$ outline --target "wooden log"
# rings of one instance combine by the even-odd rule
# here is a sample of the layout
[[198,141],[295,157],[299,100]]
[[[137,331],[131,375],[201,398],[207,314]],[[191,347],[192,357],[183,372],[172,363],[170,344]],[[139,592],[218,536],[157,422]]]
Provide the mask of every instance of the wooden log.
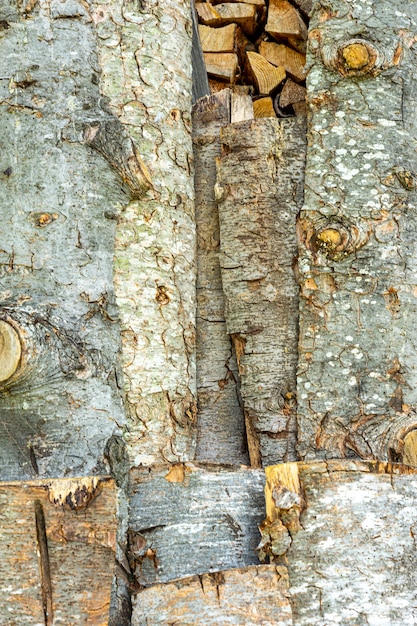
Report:
[[265,31],[277,39],[290,36],[299,39],[305,40],[307,37],[307,27],[300,14],[294,6],[289,2],[285,0],[270,0],[268,12],[268,19],[265,27]]
[[230,89],[232,93],[236,93],[242,95],[249,95],[254,91],[254,87],[250,85],[225,84],[225,82],[213,78],[209,78],[209,84],[210,90],[212,94],[225,90],[225,88]]
[[138,584],[146,586],[198,574],[208,573],[235,567],[243,567],[259,563],[255,550],[259,537],[258,525],[264,516],[264,500],[263,491],[265,478],[262,471],[233,468],[229,466],[197,466],[188,463],[161,467],[139,468],[131,471],[130,504],[129,526],[130,530],[130,563]]
[[283,67],[276,67],[267,61],[264,57],[257,53],[253,52],[247,52],[247,56],[249,67],[253,77],[253,79],[260,94],[267,95],[275,90],[285,78],[286,74]]
[[228,2],[216,5],[216,11],[220,16],[220,21],[217,25],[234,23],[239,25],[248,36],[253,35],[257,23],[256,20],[257,16],[256,5],[250,4]]
[[254,115],[255,118],[263,118],[276,117],[276,113],[273,105],[273,101],[271,97],[268,96],[259,98],[253,101],[253,105]]
[[[376,3],[373,26],[366,39],[344,40],[336,50],[319,45],[309,75],[309,116],[312,133],[318,133],[321,141],[310,144],[306,181],[306,202],[300,216],[300,280],[302,287],[300,306],[300,361],[298,387],[299,451],[302,459],[352,456],[388,460],[402,460],[404,437],[417,428],[417,369],[416,365],[417,339],[414,329],[417,321],[415,278],[417,239],[417,217],[413,208],[417,199],[417,186],[408,173],[417,171],[417,129],[401,111],[413,111],[417,104],[413,72],[417,62],[417,49],[403,55],[397,29],[404,28],[408,18],[404,14],[395,26],[385,13],[384,3]],[[317,42],[329,41],[349,27],[349,17],[342,12],[343,2],[335,2],[330,18],[322,23],[320,11],[314,15],[313,39]],[[335,115],[323,112],[330,102],[338,103]],[[363,3],[356,0],[349,6],[359,12]],[[358,18],[358,29],[365,25]],[[364,99],[371,104],[364,110]],[[385,71],[389,64],[390,78]],[[329,123],[329,134],[324,130]]]
[[204,59],[208,75],[231,83],[235,82],[238,69],[238,56],[234,53],[204,53]]
[[289,78],[285,83],[280,95],[279,96],[279,103],[280,107],[284,108],[288,106],[296,104],[296,103],[305,102],[306,98],[306,88],[296,83]]
[[230,24],[226,26],[218,28],[213,28],[208,26],[200,25],[198,29],[203,52],[234,52],[235,48],[236,24]]
[[287,464],[267,469],[266,503],[267,517],[262,527],[261,556],[269,555],[271,560],[287,566],[290,583],[289,595],[291,599],[293,623],[299,626],[334,623],[335,615],[339,624],[413,624],[417,619],[417,572],[415,567],[416,497],[417,471],[409,467],[381,462],[335,461]]
[[299,82],[305,80],[306,76],[305,67],[306,59],[305,55],[301,54],[285,45],[272,42],[262,41],[259,46],[259,53],[267,59],[271,63],[276,66],[284,67],[287,73],[295,80]]
[[303,173],[306,137],[304,123],[295,119],[280,121],[273,119],[264,119],[224,127],[221,132],[223,151],[218,164],[216,191],[219,207],[221,250],[220,262],[226,302],[226,319],[228,331],[234,339],[241,378],[241,392],[244,405],[251,462],[252,466],[295,459],[295,441],[296,437],[295,374],[297,354],[298,289],[292,266],[296,250],[295,220],[303,199]]
[[292,626],[291,608],[288,596],[288,583],[286,567],[271,565],[258,565],[196,576],[166,584],[153,586],[143,590],[134,598],[133,605],[132,626],[146,626],[150,624],[181,624],[181,626],[217,626],[225,624],[233,624],[237,626],[264,626],[268,624],[280,624],[280,626]]
[[48,626],[60,622],[64,624],[105,626],[108,622],[110,597],[114,568],[117,519],[116,514],[116,493],[114,481],[107,477],[85,477],[77,479],[55,479],[5,483],[0,483],[1,532],[0,537],[0,577],[2,583],[0,589],[0,620],[2,624],[44,624]]
[[200,23],[204,25],[211,26],[218,26],[222,24],[221,18],[219,13],[214,9],[211,3],[204,2],[200,2],[196,4],[196,9]]
[[231,109],[236,96],[228,89],[200,101],[193,107],[193,138],[195,165],[195,196],[197,239],[197,314],[196,318],[197,348],[197,387],[198,411],[196,460],[239,464],[248,462],[244,417],[239,401],[239,377],[231,340],[226,328],[223,295],[218,255],[220,239],[217,205],[214,196],[216,169],[215,161],[220,155],[220,128],[231,121]]
[[242,121],[249,120],[254,118],[254,112],[252,100],[251,96],[246,94],[233,93],[231,100],[231,108],[230,123],[237,123]]

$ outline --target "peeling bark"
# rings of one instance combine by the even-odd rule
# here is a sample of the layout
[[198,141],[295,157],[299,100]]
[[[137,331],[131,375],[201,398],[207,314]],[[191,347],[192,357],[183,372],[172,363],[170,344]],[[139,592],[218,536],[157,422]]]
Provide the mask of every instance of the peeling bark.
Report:
[[163,585],[157,585],[140,592],[135,598],[132,622],[132,626],[146,626],[151,623],[157,625],[178,623],[182,626],[213,626],[226,625],[247,626],[280,624],[282,626],[292,626],[291,607],[287,594],[288,584],[287,574],[285,568],[268,565],[223,571],[190,578]]
[[218,164],[216,191],[219,207],[221,246],[220,264],[226,303],[226,326],[234,341],[241,379],[241,391],[245,414],[251,464],[256,467],[295,458],[296,420],[295,378],[297,358],[298,301],[298,285],[292,268],[296,251],[296,217],[302,203],[305,136],[305,121],[298,119],[284,120],[262,119],[227,126],[221,130],[222,154]]
[[171,466],[137,469],[131,470],[129,529],[129,556],[130,566],[139,585],[147,586],[189,576],[236,567],[242,567],[259,563],[255,550],[259,537],[258,526],[264,515],[264,476],[262,471],[235,468],[224,466],[198,466],[190,464],[180,464]]
[[217,206],[214,196],[214,189],[216,177],[216,160],[220,155],[220,128],[230,123],[231,107],[231,90],[225,90],[197,102],[193,109],[193,136],[195,161],[196,224],[197,232],[197,378],[198,400],[198,426],[196,459],[200,461],[213,461],[219,463],[247,463],[245,422],[239,399],[239,376],[231,339],[227,333],[219,261],[220,232]]
[[302,294],[300,313],[300,356],[298,382],[299,424],[299,452],[302,458],[356,457],[402,460],[406,435],[416,427],[417,378],[415,323],[417,318],[416,261],[416,171],[416,46],[417,26],[414,2],[345,2],[333,0],[324,7],[320,2],[314,3],[310,25],[308,96],[310,115],[310,138],[307,158],[305,206],[300,219],[300,275]]

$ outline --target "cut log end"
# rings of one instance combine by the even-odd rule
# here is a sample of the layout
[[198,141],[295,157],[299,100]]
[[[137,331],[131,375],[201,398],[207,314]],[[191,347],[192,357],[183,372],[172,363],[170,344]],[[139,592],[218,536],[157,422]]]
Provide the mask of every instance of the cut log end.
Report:
[[4,321],[0,321],[0,382],[4,382],[11,378],[11,377],[18,369],[20,362],[22,350],[20,338],[18,333],[12,325]]

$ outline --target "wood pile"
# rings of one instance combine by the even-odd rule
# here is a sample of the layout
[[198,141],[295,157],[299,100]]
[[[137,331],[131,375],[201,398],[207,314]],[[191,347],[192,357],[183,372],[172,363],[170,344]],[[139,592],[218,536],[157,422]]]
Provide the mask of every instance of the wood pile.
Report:
[[293,115],[304,115],[306,111],[305,96],[305,55],[309,12],[312,0],[249,0],[223,2],[220,0],[196,1],[199,34],[211,92],[214,93],[230,86],[236,93],[252,98],[254,117],[285,117]]

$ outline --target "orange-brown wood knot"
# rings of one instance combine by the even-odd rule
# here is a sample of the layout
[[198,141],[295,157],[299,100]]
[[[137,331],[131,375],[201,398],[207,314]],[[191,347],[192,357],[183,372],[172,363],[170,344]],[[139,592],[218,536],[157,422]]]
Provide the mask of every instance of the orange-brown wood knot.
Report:
[[0,382],[4,382],[10,379],[19,367],[21,358],[22,348],[19,334],[15,328],[9,323],[3,320],[0,320]]
[[356,76],[369,74],[373,74],[379,55],[377,49],[367,41],[355,39],[343,43],[338,47],[335,61],[336,67],[341,74],[345,76]]

